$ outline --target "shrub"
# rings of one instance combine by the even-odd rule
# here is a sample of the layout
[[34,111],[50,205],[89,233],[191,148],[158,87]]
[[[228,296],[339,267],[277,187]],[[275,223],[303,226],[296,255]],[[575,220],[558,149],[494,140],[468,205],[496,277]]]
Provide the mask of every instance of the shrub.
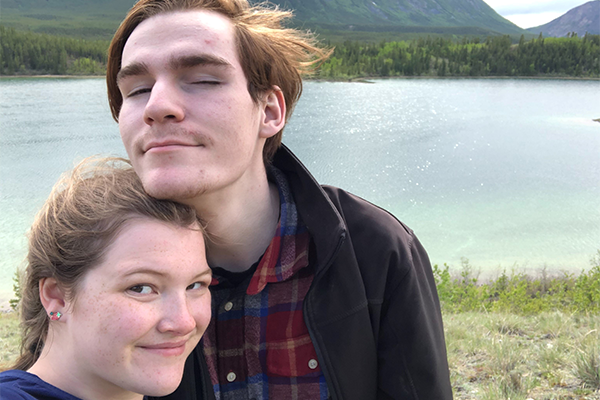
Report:
[[477,311],[483,309],[498,312],[506,312],[520,314],[534,314],[546,311],[559,311],[581,313],[600,313],[600,250],[597,255],[591,259],[592,268],[588,271],[583,271],[577,276],[572,273],[564,272],[558,276],[549,278],[544,268],[540,277],[535,278],[523,273],[512,272],[509,276],[505,269],[497,279],[486,282],[480,282],[473,272],[473,268],[467,259],[461,259],[461,270],[458,276],[453,277],[447,264],[440,268],[436,265],[433,266],[433,274],[437,285],[440,302],[444,312],[454,312]]
[[15,297],[9,300],[9,302],[10,306],[13,311],[16,311],[21,300],[20,276],[19,270],[16,270],[14,275],[13,276],[13,289],[15,296]]

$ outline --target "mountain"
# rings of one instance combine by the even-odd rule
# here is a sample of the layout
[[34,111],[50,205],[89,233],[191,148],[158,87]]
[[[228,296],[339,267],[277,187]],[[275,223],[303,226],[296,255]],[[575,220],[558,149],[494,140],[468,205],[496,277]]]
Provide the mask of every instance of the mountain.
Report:
[[572,9],[563,15],[546,24],[540,26],[527,29],[527,31],[537,34],[541,32],[543,36],[563,37],[572,32],[576,32],[578,36],[582,36],[586,33],[600,35],[600,0],[593,0]]
[[[293,24],[318,30],[381,32],[431,32],[486,35],[491,34],[521,34],[526,32],[499,15],[482,0],[270,0],[283,8],[294,10]],[[0,22],[6,26],[39,32],[91,38],[109,39],[129,8],[134,4],[136,0],[2,0],[2,10]],[[263,0],[249,0],[253,3],[259,3]]]
[[410,27],[477,27],[495,31],[499,33],[510,34],[524,33],[523,30],[498,14],[482,0],[272,0],[269,2],[280,5],[282,8],[295,10],[295,17],[306,25],[327,26],[336,26],[347,29],[363,29],[367,27],[374,27],[378,30],[399,26]]

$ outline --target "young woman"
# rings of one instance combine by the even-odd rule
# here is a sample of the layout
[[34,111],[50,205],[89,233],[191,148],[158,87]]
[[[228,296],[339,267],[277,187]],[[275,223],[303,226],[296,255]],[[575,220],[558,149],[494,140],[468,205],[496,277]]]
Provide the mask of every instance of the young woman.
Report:
[[135,172],[124,160],[114,159],[86,160],[58,183],[36,219],[30,232],[28,262],[22,297],[21,312],[23,332],[21,355],[13,369],[0,374],[0,396],[3,400],[22,399],[141,399],[143,395],[164,396],[174,391],[181,382],[185,360],[199,341],[210,320],[210,292],[211,273],[206,261],[203,231],[192,208],[172,202],[153,199],[146,194]]

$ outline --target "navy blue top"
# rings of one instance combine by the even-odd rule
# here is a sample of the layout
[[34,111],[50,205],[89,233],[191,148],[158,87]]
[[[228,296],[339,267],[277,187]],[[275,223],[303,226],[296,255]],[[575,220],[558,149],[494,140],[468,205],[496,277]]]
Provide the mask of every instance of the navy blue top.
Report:
[[21,370],[9,370],[4,372],[0,373],[0,398],[3,400],[82,400],[44,381],[37,376]]

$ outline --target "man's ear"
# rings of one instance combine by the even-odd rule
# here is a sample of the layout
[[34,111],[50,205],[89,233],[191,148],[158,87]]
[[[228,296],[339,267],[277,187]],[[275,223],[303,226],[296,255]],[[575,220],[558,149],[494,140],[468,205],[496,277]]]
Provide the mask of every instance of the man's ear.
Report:
[[39,291],[41,303],[49,315],[50,312],[60,312],[64,315],[67,304],[63,290],[59,287],[55,278],[44,278],[39,281]]
[[268,138],[273,136],[283,129],[285,125],[286,107],[284,95],[280,88],[274,85],[272,90],[266,94],[265,98],[262,100],[261,105],[263,112],[261,115],[261,126],[259,134],[261,138]]

